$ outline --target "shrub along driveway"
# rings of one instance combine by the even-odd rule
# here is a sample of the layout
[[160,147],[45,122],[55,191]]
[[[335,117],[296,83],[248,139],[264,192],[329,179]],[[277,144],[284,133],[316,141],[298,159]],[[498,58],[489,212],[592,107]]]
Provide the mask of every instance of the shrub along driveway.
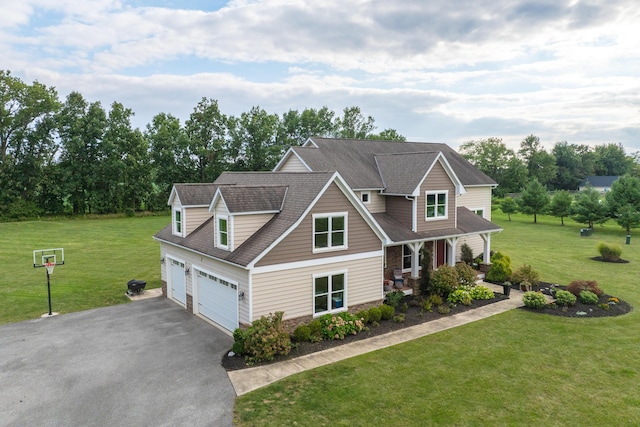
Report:
[[232,346],[232,338],[162,297],[129,304],[98,309],[0,326],[0,425],[63,425],[67,426],[174,425],[204,425],[231,426],[235,393],[220,362],[223,352]]

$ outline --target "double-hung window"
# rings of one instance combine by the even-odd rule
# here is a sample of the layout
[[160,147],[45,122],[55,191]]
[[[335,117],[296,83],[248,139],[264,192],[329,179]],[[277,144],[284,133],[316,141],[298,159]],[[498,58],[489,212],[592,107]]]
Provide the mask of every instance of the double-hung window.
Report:
[[330,312],[341,311],[346,308],[346,272],[339,272],[330,274],[314,276],[314,315]]
[[448,215],[447,203],[448,195],[448,191],[443,191],[439,192],[426,192],[425,197],[426,195],[425,218],[426,220],[443,219],[447,219]]
[[328,214],[317,214],[313,215],[313,251],[317,252],[343,249],[347,249],[347,227],[348,221],[347,212],[342,213]]
[[221,215],[217,217],[217,246],[224,249],[228,249],[229,245],[228,217]]

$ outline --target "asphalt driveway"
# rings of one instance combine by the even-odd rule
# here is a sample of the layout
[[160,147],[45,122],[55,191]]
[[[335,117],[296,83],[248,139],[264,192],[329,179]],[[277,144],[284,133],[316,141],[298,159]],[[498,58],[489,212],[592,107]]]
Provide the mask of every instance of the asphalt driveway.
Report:
[[180,426],[231,426],[235,392],[220,362],[223,353],[232,346],[232,338],[164,298],[155,298],[127,304],[0,326],[0,426]]

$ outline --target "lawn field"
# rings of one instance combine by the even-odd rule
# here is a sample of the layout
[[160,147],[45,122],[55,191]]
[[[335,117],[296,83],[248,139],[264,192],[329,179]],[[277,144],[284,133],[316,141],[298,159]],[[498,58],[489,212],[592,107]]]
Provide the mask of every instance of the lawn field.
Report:
[[[510,222],[500,211],[494,211],[492,220],[504,228],[503,232],[492,237],[492,249],[502,251],[511,257],[514,269],[526,262],[540,272],[542,280],[566,285],[574,279],[597,280],[605,293],[619,297],[637,307],[629,315],[605,318],[564,318],[515,310],[467,325],[302,373],[238,398],[233,412],[237,426],[280,426],[284,425],[347,426],[391,425],[396,426],[549,426],[590,425],[640,426],[640,364],[637,359],[640,316],[637,309],[640,305],[640,229],[627,246],[623,230],[614,223],[596,227],[593,237],[579,237],[581,225],[567,219],[562,227],[558,218],[539,216],[535,225],[531,216],[513,215]],[[598,241],[620,244],[628,264],[608,264],[592,261]]]
[[102,219],[74,219],[70,220],[0,223],[0,233],[3,243],[0,248],[0,324],[25,320],[39,317],[48,311],[46,270],[42,268],[33,269],[32,250],[62,247],[65,251],[65,265],[56,267],[51,277],[52,311],[64,313],[129,302],[124,294],[127,289],[126,283],[133,278],[147,281],[147,288],[160,287],[159,244],[152,239],[153,235],[171,221],[169,216],[149,216],[145,217]]

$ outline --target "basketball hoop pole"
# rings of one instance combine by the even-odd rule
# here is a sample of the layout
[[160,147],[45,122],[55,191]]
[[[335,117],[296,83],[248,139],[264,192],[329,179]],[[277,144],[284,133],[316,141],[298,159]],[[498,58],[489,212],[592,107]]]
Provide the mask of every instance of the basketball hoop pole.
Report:
[[48,305],[49,311],[48,315],[51,316],[52,316],[51,294],[50,287],[50,275],[48,267],[47,270],[47,278],[48,298]]

